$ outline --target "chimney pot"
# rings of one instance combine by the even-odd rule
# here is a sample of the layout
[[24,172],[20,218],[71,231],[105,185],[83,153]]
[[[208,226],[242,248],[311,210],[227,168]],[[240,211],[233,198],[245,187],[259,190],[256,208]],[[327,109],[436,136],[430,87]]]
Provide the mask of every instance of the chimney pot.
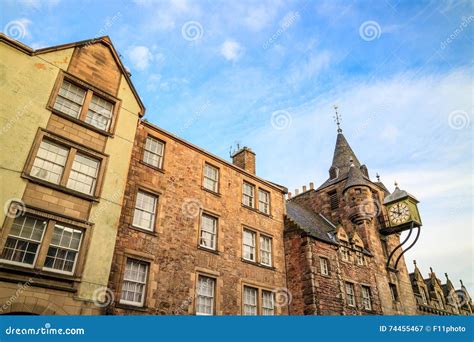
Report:
[[307,187],[305,186],[303,186],[302,189],[303,192],[306,192],[307,191]]
[[292,193],[290,192],[288,192],[288,199],[291,199],[292,197]]
[[241,148],[236,152],[232,154],[232,162],[235,166],[239,167],[252,174],[256,174],[256,162],[255,153],[249,148],[245,146]]
[[313,190],[314,188],[314,184],[315,183],[311,182],[309,184],[310,189]]

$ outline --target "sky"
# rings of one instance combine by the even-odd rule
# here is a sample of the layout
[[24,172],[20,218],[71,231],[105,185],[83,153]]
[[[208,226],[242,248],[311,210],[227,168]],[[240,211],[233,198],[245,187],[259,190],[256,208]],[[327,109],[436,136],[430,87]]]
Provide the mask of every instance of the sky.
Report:
[[471,1],[282,1],[278,0],[246,1],[131,1],[1,0],[0,26],[6,34],[34,48],[44,47],[108,35],[131,73],[133,82],[147,108],[146,118],[151,122],[227,160],[231,147],[248,145],[257,155],[257,175],[295,190],[314,181],[316,187],[327,179],[336,137],[333,104],[341,115],[344,134],[361,162],[367,165],[372,179],[377,172],[391,192],[395,182],[418,198],[423,225],[419,241],[406,255],[409,271],[413,269],[412,260],[416,259],[421,272],[427,277],[430,265],[444,283],[446,271],[457,288],[461,278],[474,296],[473,264],[473,171],[473,83],[472,79],[474,10]]

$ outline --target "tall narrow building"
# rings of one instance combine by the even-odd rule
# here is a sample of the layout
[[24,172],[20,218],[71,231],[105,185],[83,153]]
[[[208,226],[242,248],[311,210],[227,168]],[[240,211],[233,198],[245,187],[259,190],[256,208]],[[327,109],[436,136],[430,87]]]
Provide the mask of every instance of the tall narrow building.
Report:
[[[416,314],[416,306],[408,272],[403,257],[399,260],[396,270],[393,264],[387,264],[389,254],[400,245],[400,233],[386,234],[381,233],[388,219],[387,207],[383,204],[392,196],[382,182],[370,180],[367,166],[361,163],[344,136],[342,130],[338,128],[336,144],[328,179],[315,190],[313,186],[287,200],[287,212],[285,224],[285,249],[287,264],[287,277],[290,289],[293,294],[293,302],[290,308],[290,314],[346,315],[365,314]],[[397,260],[401,249],[397,249],[391,260]],[[393,201],[403,200],[401,196]]]
[[23,314],[100,314],[103,309],[95,303],[101,302],[106,291],[135,133],[139,118],[144,114],[144,108],[117,53],[108,37],[34,50],[0,33],[0,75],[1,79],[0,134],[0,202],[4,210],[0,210],[1,233],[0,248],[0,313]]

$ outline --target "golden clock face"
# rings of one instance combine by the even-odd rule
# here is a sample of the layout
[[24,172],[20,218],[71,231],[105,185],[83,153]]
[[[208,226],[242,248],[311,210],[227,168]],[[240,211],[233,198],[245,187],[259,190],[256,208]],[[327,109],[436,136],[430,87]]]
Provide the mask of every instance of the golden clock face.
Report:
[[389,212],[389,217],[392,223],[399,225],[408,221],[410,217],[410,212],[407,204],[405,203],[398,203],[390,207]]

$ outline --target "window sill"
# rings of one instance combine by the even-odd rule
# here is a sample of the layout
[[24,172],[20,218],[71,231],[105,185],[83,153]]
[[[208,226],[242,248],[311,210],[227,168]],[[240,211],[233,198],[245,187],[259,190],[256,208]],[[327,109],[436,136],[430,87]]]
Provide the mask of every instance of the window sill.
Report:
[[99,202],[99,197],[94,196],[85,194],[68,188],[60,185],[48,182],[38,178],[36,178],[27,174],[23,173],[21,177],[27,179],[30,181],[59,191],[87,200],[95,202]]
[[253,207],[247,206],[249,205],[242,204],[242,207],[255,212],[260,214],[264,216],[269,218],[273,218],[274,217],[270,214],[267,214]]
[[148,312],[148,308],[145,306],[137,306],[121,303],[116,303],[114,307],[127,310],[131,310],[143,312]]
[[28,267],[24,267],[0,262],[0,280],[14,283],[25,282],[33,286],[71,292],[76,292],[75,284],[81,282],[80,278],[70,275],[66,275]]
[[142,160],[140,160],[139,163],[154,170],[159,172],[163,174],[165,174],[165,170],[162,168],[156,167],[147,163],[146,163]]
[[217,192],[215,192],[212,190],[208,189],[203,186],[201,186],[201,188],[202,190],[207,192],[213,195],[218,197],[222,197],[221,193]]
[[99,134],[109,137],[114,137],[114,134],[110,132],[102,130],[96,127],[81,120],[68,115],[52,107],[48,106],[47,110],[48,109],[52,111],[51,112],[63,118],[73,122],[77,124],[93,131]]
[[209,252],[216,255],[220,255],[219,251],[208,248],[198,245],[197,248],[199,250],[200,250],[204,251]]
[[135,226],[131,224],[128,227],[131,229],[148,234],[148,235],[157,236],[158,236],[158,233],[155,231],[149,230]]
[[270,270],[274,271],[277,269],[273,266],[269,266],[261,264],[257,262],[252,261],[242,258],[241,257],[241,261],[245,263],[259,267]]

